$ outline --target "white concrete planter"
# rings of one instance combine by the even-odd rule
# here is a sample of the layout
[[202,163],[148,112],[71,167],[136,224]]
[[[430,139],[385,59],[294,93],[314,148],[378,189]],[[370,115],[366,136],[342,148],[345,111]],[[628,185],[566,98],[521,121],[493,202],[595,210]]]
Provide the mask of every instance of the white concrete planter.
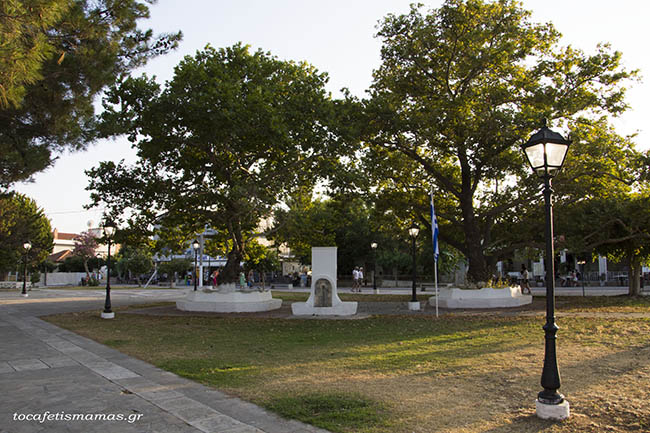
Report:
[[[489,288],[483,288],[476,290],[467,290],[455,288],[445,288],[439,289],[439,295],[438,304],[440,308],[453,309],[470,309],[493,308],[516,307],[531,304],[533,299],[532,295],[522,295],[519,286],[499,289]],[[430,305],[435,305],[436,299],[432,296],[429,300]]]
[[185,311],[218,312],[228,313],[235,312],[255,312],[275,310],[281,307],[282,303],[282,299],[273,299],[270,291],[253,291],[247,292],[234,290],[236,285],[230,284],[225,286],[220,286],[221,291],[215,291],[208,289],[200,289],[196,291],[189,289],[186,298],[176,302],[177,309]]

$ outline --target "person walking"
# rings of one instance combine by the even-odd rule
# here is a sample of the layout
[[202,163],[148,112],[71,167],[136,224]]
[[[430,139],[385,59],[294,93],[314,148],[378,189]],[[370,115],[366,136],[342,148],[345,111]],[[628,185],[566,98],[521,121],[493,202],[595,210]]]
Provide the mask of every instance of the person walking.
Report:
[[521,270],[521,291],[524,295],[527,288],[528,294],[532,294],[529,284],[529,273],[525,265],[523,264],[522,263]]

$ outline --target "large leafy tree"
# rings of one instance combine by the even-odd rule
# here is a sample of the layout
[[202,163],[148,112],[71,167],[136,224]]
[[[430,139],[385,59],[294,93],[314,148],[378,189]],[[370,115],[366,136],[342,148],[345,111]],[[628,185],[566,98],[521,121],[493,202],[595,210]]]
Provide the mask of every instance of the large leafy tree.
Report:
[[75,150],[83,149],[97,137],[93,103],[96,96],[120,77],[141,66],[150,58],[166,52],[175,47],[181,37],[180,33],[154,36],[151,30],[142,30],[137,27],[137,22],[149,16],[148,6],[156,0],[30,0],[26,1],[6,0],[0,6],[0,119],[0,190],[5,189],[15,182],[28,179],[32,174],[48,167],[53,161],[53,153],[62,149]]
[[566,237],[569,247],[575,251],[593,252],[605,256],[614,261],[621,261],[629,265],[629,294],[633,296],[639,295],[641,270],[642,264],[647,263],[650,258],[650,195],[646,193],[632,193],[628,195],[612,195],[575,203],[566,210],[567,217],[571,218],[571,224],[566,225]]
[[153,262],[151,253],[148,249],[141,247],[124,246],[120,250],[116,258],[116,265],[120,274],[124,275],[128,274],[135,278],[139,286],[141,285],[140,275],[148,273],[153,269]]
[[43,210],[39,208],[34,200],[22,194],[14,193],[0,197],[0,274],[16,269],[21,261],[25,251],[22,245],[28,240],[32,246],[28,253],[27,257],[29,265],[37,265],[43,262],[51,252],[53,247],[53,237],[50,222],[45,215]]
[[[441,238],[463,253],[469,261],[469,278],[476,280],[487,280],[496,261],[521,246],[499,239],[495,227],[509,223],[538,192],[536,182],[526,168],[518,145],[540,126],[543,118],[554,120],[552,127],[562,126],[578,117],[591,118],[606,113],[619,113],[625,109],[623,81],[635,75],[620,66],[621,54],[601,45],[595,54],[588,55],[573,47],[558,47],[559,34],[552,25],[530,23],[530,14],[515,1],[447,0],[441,7],[423,15],[416,5],[405,15],[389,15],[380,23],[378,35],[383,41],[381,66],[375,73],[367,108],[368,119],[366,132],[368,169],[380,168],[385,158],[402,159],[406,172],[394,173],[399,177],[415,177],[414,183],[424,194],[434,185],[437,199],[442,201],[439,211],[440,221],[448,227],[440,232]],[[423,206],[413,212],[424,214],[426,200],[422,195],[419,200]],[[379,187],[390,190],[391,184]]]
[[239,266],[245,256],[246,242],[255,232],[260,219],[268,215],[272,208],[299,185],[312,183],[320,173],[314,168],[316,164],[336,154],[341,143],[339,115],[341,103],[332,100],[323,88],[328,78],[307,64],[283,61],[261,51],[250,53],[248,47],[239,44],[225,49],[206,48],[192,57],[188,56],[176,67],[174,77],[163,88],[149,78],[127,79],[112,91],[106,101],[103,118],[106,133],[127,133],[141,159],[133,166],[106,162],[87,173],[92,180],[89,187],[94,204],[105,202],[111,213],[120,214],[129,207],[132,211],[131,224],[141,226],[154,221],[162,227],[182,227],[186,233],[197,232],[206,224],[219,231],[220,241],[228,246],[226,267],[220,275],[221,282],[236,281]]

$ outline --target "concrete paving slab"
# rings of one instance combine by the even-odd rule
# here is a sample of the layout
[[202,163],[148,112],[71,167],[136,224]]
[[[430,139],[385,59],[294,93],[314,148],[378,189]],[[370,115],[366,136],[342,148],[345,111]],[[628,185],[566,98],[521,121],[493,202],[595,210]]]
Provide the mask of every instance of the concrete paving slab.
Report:
[[[97,309],[99,315],[102,292],[84,295],[72,293],[40,293],[36,292],[28,298],[11,297],[11,303],[6,302],[7,297],[0,293],[0,341],[4,342],[0,357],[0,390],[11,390],[0,394],[0,433],[38,433],[42,432],[103,433],[109,432],[132,433],[290,433],[323,431],[295,421],[287,421],[256,406],[161,369],[41,320],[37,316],[58,313]],[[182,290],[175,294],[168,291],[159,296],[153,290],[140,293],[128,294],[113,293],[115,306],[146,302],[156,299],[172,299],[183,295]],[[78,419],[73,421],[53,420],[41,422],[23,419],[28,415],[47,413],[52,414],[85,416],[89,415],[133,417],[130,421],[103,419],[92,421]],[[14,414],[24,418],[14,420]]]
[[5,373],[12,372],[16,371],[10,364],[4,361],[0,361],[0,374]]
[[231,429],[244,427],[244,424],[232,418],[225,415],[218,415],[216,414],[206,418],[195,420],[188,420],[187,422],[191,425],[206,433],[219,433]]
[[24,371],[33,370],[46,369],[50,367],[38,359],[19,359],[17,360],[8,361],[8,364],[12,367],[17,371]]
[[123,379],[127,378],[138,377],[139,375],[127,369],[109,361],[101,360],[103,361],[91,362],[81,362],[81,364],[98,374],[110,380]]
[[78,366],[78,363],[72,359],[66,356],[56,356],[54,357],[48,357],[40,358],[40,362],[41,361],[46,364],[51,368],[65,367],[74,366]]

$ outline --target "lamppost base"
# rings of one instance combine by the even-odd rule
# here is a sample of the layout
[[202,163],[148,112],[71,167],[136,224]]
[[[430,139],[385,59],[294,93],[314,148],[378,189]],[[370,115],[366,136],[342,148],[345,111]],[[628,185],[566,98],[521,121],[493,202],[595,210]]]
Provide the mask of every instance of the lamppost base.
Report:
[[25,293],[21,293],[21,296],[24,297],[29,297],[29,294]]
[[112,319],[115,317],[115,313],[113,312],[103,312],[102,310],[101,317],[101,318],[106,319]]
[[373,293],[375,294],[379,294],[379,289],[373,289]]
[[565,399],[559,404],[549,404],[543,403],[536,399],[536,414],[539,418],[543,419],[552,420],[563,420],[569,418],[570,414],[570,406],[568,401]]
[[412,311],[419,311],[421,306],[420,302],[419,301],[413,302],[409,301],[408,304],[408,309]]

